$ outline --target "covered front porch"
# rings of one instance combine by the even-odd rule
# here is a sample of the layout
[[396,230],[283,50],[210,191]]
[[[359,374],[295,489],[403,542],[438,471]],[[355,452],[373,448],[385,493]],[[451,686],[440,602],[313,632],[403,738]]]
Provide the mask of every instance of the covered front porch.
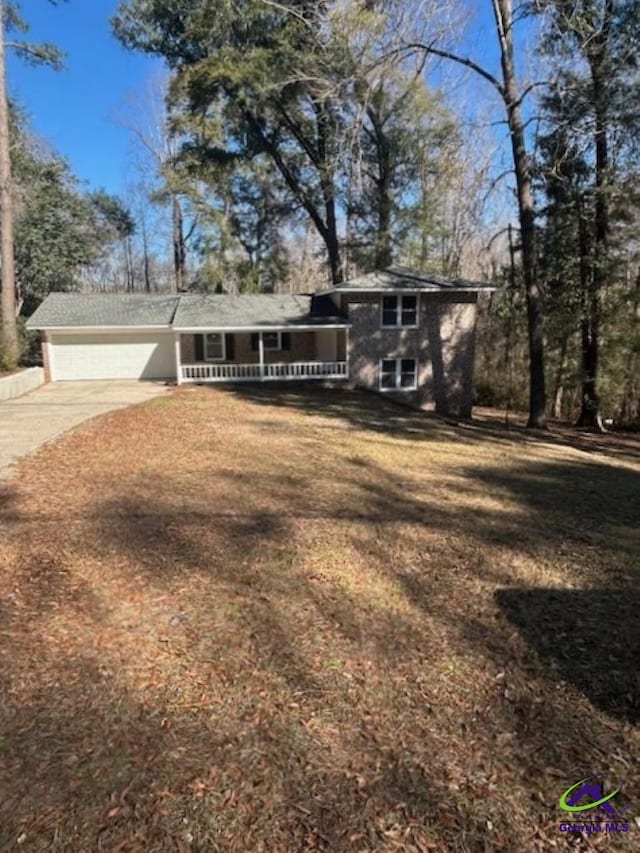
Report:
[[177,384],[192,383],[241,382],[299,380],[339,380],[348,378],[348,330],[347,326],[311,328],[285,326],[276,328],[232,329],[176,333],[175,340]]

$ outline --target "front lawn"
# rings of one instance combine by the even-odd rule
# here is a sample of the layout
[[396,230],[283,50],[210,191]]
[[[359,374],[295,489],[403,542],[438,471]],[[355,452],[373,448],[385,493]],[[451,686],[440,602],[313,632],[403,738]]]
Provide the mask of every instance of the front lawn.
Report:
[[[22,462],[13,480],[0,484],[0,850],[224,851],[381,850],[519,851],[614,846],[631,850],[640,843],[640,733],[640,574],[640,445],[537,438],[492,427],[454,427],[365,395],[274,387],[234,391],[185,387],[145,404],[98,418]],[[608,775],[607,785],[624,779],[633,834],[587,841],[560,832],[559,796],[572,784],[597,771]]]

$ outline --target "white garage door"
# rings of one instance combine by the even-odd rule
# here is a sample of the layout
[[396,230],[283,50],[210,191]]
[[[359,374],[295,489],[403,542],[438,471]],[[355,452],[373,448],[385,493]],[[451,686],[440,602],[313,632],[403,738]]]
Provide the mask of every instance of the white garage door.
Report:
[[160,332],[123,333],[83,335],[77,334],[51,334],[50,357],[52,380],[115,379],[167,379],[176,377],[174,339],[172,334]]

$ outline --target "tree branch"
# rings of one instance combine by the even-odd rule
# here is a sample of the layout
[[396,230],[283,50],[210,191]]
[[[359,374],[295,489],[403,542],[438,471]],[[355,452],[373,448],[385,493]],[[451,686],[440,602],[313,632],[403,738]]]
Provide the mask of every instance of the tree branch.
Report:
[[286,183],[294,195],[309,215],[321,236],[325,239],[327,232],[327,227],[315,205],[302,188],[295,175],[286,163],[274,141],[267,136],[260,127],[258,123],[251,115],[246,115],[248,121],[265,148],[269,153]]
[[532,91],[536,88],[543,86],[552,86],[552,83],[549,81],[537,81],[526,86],[522,93],[516,101],[516,105],[520,106],[531,91]]
[[27,60],[35,64],[39,64],[48,65],[56,70],[61,70],[63,54],[59,49],[52,45],[48,44],[32,45],[27,42],[17,41],[9,41],[4,43],[6,48],[15,50],[19,53],[25,56]]
[[274,0],[260,0],[263,4],[271,7],[289,16],[294,17],[310,29],[313,29],[313,23],[308,20],[302,13],[286,5],[279,3]]
[[290,117],[283,104],[277,102],[274,106],[282,117],[286,126],[305,152],[315,167],[319,169],[320,163],[318,154],[311,146],[301,130],[296,124],[294,120]]
[[448,59],[474,71],[492,85],[499,93],[504,100],[505,94],[504,87],[496,77],[480,65],[470,58],[461,56],[452,52],[433,47],[435,46],[419,43],[412,43],[404,46],[404,50],[420,50],[426,53],[437,56],[441,58]]

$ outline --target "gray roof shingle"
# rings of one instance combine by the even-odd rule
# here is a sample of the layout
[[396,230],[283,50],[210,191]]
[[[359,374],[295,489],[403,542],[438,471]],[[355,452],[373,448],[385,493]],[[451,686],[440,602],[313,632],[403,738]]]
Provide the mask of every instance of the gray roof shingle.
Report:
[[192,294],[160,295],[51,293],[28,320],[26,326],[31,329],[87,327],[127,327],[164,326],[177,329],[212,328],[232,328],[341,325],[348,325],[345,317],[327,296],[252,294],[231,295],[227,294],[203,295]]
[[487,290],[494,290],[493,285],[462,279],[449,279],[433,274],[422,273],[403,266],[393,266],[384,270],[380,270],[351,279],[330,289],[337,291],[359,290],[364,291],[407,290],[441,292],[453,292]]
[[312,295],[249,294],[231,295],[224,294],[208,295],[186,294],[180,297],[180,303],[177,309],[173,325],[178,329],[213,327],[221,328],[285,326],[294,325],[316,325],[345,324],[345,320],[336,307],[333,316],[321,316],[312,309]]
[[35,329],[59,327],[103,327],[170,326],[178,304],[179,297],[175,295],[143,294],[100,294],[50,293],[27,321],[27,328]]
[[491,285],[460,279],[448,280],[440,276],[421,273],[405,267],[398,266],[364,275],[314,295],[251,294],[232,295],[228,294],[99,294],[51,293],[28,320],[26,326],[31,329],[87,327],[130,327],[163,326],[176,329],[231,328],[260,328],[298,326],[348,325],[348,321],[327,295],[332,292],[401,290],[457,293],[495,289]]

